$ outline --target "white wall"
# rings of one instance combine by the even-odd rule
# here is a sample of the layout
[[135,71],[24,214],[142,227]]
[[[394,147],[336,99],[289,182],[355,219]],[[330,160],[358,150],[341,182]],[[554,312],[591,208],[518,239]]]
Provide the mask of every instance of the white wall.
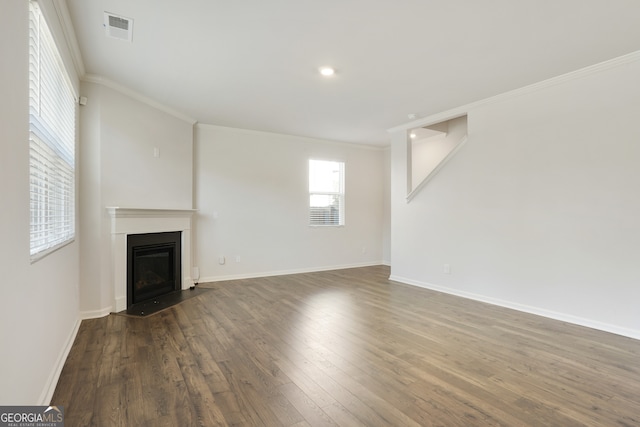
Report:
[[[2,1],[0,5],[0,14],[5,22],[0,28],[0,52],[4,61],[0,71],[0,183],[1,208],[0,213],[0,254],[2,277],[0,285],[0,405],[31,405],[48,403],[78,323],[78,240],[30,265],[29,251],[29,215],[28,52],[28,1]],[[73,68],[68,68],[74,83],[78,83]],[[43,7],[51,6],[50,2],[44,1]],[[56,38],[60,35],[53,27]]]
[[[392,154],[392,278],[626,335],[640,338],[640,229],[639,225],[640,211],[640,128],[637,123],[640,112],[640,61],[636,55],[633,60],[619,61],[546,84],[531,90],[468,107],[469,141],[435,178],[408,204],[404,200],[406,185],[406,137],[403,130],[394,132]],[[451,274],[443,274],[443,264],[451,264]]]
[[[201,281],[377,264],[383,261],[383,231],[385,166],[383,150],[361,147],[299,137],[205,125],[197,125],[195,148],[197,228],[196,237],[196,262],[200,269]],[[308,227],[308,158],[332,159],[346,161],[346,225],[342,227]],[[219,265],[219,256],[226,256],[226,264]]]
[[[180,209],[192,209],[192,170],[193,124],[152,107],[110,88],[102,86],[99,100],[101,109],[100,120],[101,131],[102,197],[104,202],[121,207]],[[154,149],[158,149],[158,157],[154,157]]]
[[[111,248],[110,219],[105,208],[111,206],[127,208],[172,209],[193,209],[193,122],[175,116],[138,99],[136,94],[115,89],[108,83],[82,82],[82,95],[87,97],[88,102],[81,110],[81,198],[80,202],[82,241],[81,266],[81,309],[84,317],[94,317],[108,314],[113,300],[110,252]],[[154,151],[157,147],[159,156],[155,158]]]

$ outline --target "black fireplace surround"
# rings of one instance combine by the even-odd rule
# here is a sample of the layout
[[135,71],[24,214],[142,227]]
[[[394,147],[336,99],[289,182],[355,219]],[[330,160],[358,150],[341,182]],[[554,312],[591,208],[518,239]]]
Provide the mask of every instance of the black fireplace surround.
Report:
[[170,293],[181,290],[181,231],[171,232],[127,235],[127,308],[139,303],[145,302]]

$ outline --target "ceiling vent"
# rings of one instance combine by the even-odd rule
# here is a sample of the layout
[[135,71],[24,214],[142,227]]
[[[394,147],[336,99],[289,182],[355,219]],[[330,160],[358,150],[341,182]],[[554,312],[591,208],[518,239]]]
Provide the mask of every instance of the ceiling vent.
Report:
[[133,23],[133,19],[117,15],[105,11],[104,16],[104,25],[107,36],[113,38],[130,42],[132,42]]

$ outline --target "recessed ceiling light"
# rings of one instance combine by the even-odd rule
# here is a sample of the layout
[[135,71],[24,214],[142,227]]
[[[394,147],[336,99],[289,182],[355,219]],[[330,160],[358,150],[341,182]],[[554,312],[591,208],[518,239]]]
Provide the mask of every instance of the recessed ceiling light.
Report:
[[329,77],[334,75],[335,74],[335,70],[331,67],[321,67],[319,70],[322,76]]
[[417,135],[415,133],[411,133],[410,136],[411,140],[412,139],[416,138]]

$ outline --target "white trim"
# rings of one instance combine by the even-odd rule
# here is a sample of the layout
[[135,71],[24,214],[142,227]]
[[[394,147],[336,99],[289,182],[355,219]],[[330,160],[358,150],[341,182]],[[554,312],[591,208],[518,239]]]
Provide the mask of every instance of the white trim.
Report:
[[53,4],[64,35],[65,41],[71,56],[71,57],[77,76],[84,76],[86,72],[80,49],[67,5],[64,0],[54,0]]
[[63,368],[75,340],[81,324],[81,320],[79,317],[75,323],[70,335],[68,336],[67,340],[58,357],[54,368],[51,372],[39,399],[39,405],[48,405],[50,404]]
[[30,257],[30,263],[33,264],[53,253],[61,249],[62,249],[68,245],[75,243],[76,239],[75,234],[74,237],[48,249],[38,252]]
[[640,331],[580,317],[564,313],[557,312],[537,307],[530,306],[476,294],[462,291],[393,275],[391,275],[389,280],[423,288],[456,296],[519,311],[573,324],[640,340]]
[[111,306],[98,310],[84,311],[80,312],[80,317],[82,320],[93,319],[104,317],[112,313],[113,311],[112,306]]
[[491,97],[442,112],[388,129],[387,133],[394,133],[407,130],[418,127],[423,127],[462,116],[466,114],[471,110],[487,104],[501,102],[527,94],[542,90],[565,82],[579,79],[630,63],[640,61],[640,50],[635,52],[577,70],[513,90]]
[[197,120],[146,96],[134,90],[122,85],[102,76],[94,74],[85,74],[81,80],[87,82],[98,84],[115,90],[127,96],[154,108],[164,112],[174,117],[193,125],[197,124]]
[[224,281],[244,279],[248,279],[298,274],[319,272],[326,271],[375,266],[383,265],[383,261],[378,261],[376,262],[367,262],[345,265],[340,265],[289,270],[271,271],[266,272],[242,274],[232,275],[212,276],[200,278],[197,284],[203,284],[203,283]]
[[179,218],[183,218],[186,216],[190,217],[199,210],[193,209],[162,209],[132,208],[110,207],[105,207],[110,216],[114,218],[166,218],[170,217]]

